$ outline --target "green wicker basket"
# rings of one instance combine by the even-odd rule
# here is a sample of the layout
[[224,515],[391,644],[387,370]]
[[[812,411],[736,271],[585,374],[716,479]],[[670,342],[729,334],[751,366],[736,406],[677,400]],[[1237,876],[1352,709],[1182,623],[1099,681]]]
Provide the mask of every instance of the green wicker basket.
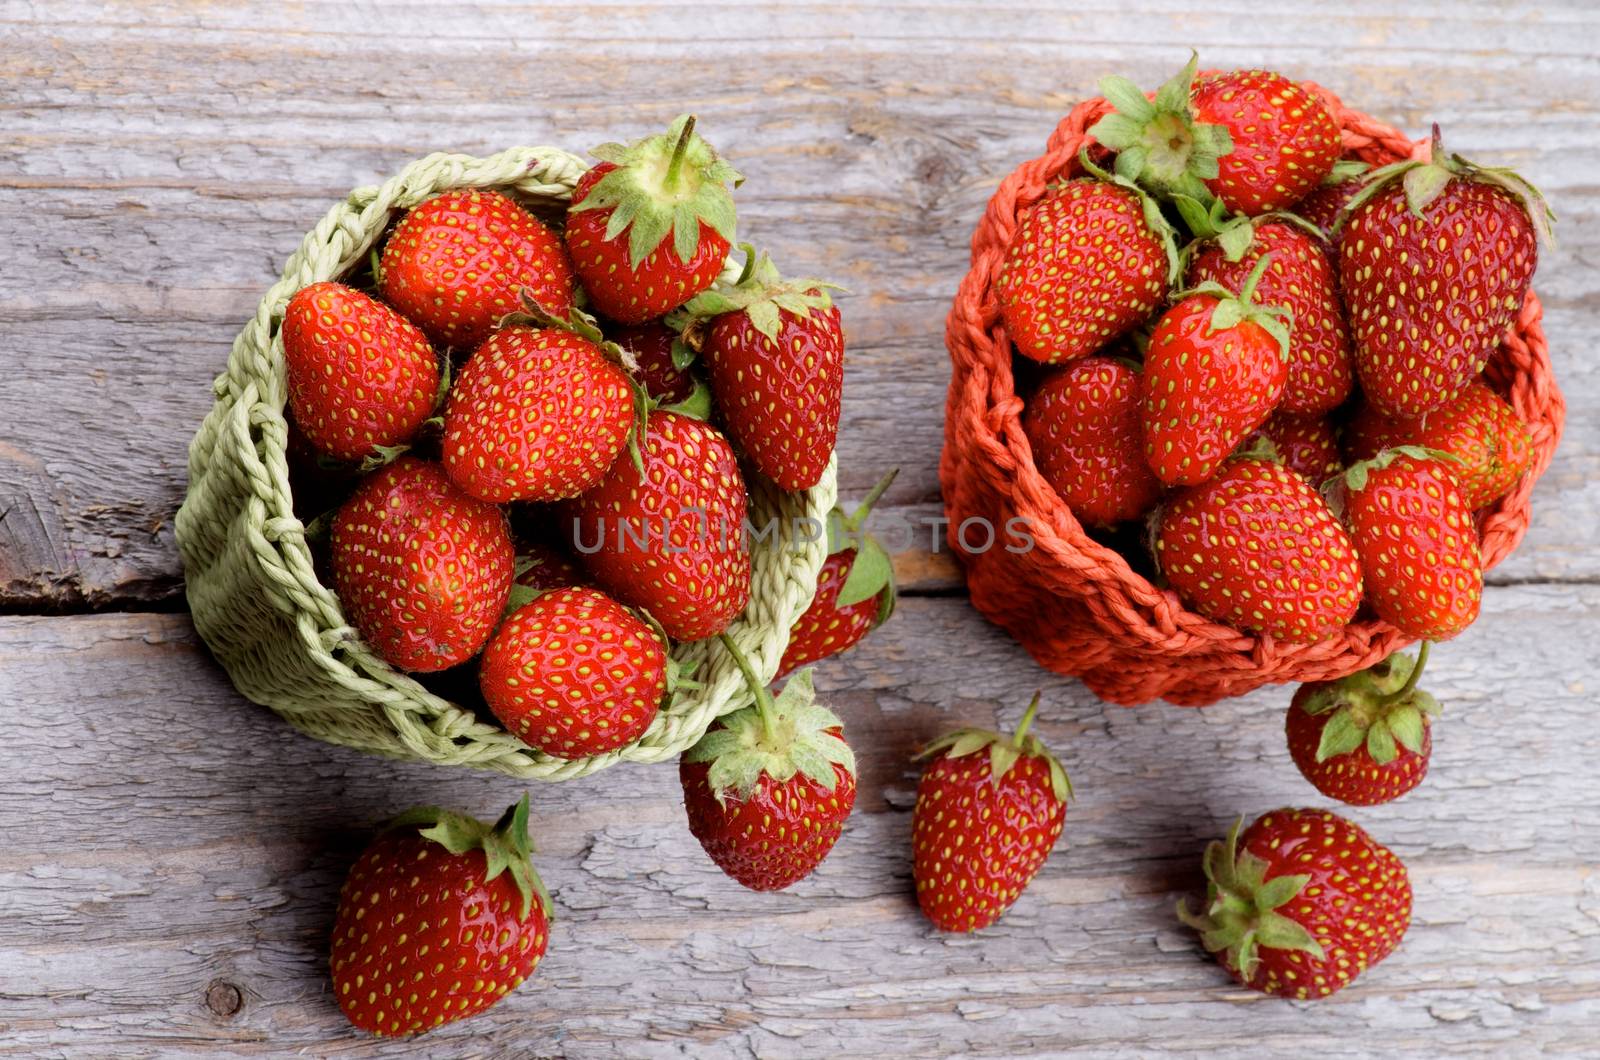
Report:
[[[487,158],[437,154],[415,162],[380,187],[360,188],[331,210],[306,238],[233,344],[226,371],[214,383],[216,402],[190,446],[188,493],[175,522],[195,626],[241,692],[317,739],[384,755],[489,769],[526,779],[563,780],[583,776],[621,761],[656,762],[670,759],[698,740],[713,720],[753,701],[738,668],[717,639],[681,645],[675,656],[693,667],[698,688],[679,691],[637,743],[588,759],[562,760],[535,751],[467,709],[432,693],[376,656],[346,621],[335,594],[318,581],[302,523],[293,513],[286,455],[285,376],[280,326],[287,300],[303,286],[343,276],[367,256],[397,213],[442,190],[461,187],[497,188],[536,208],[565,203],[586,165],[578,157],[554,148],[515,148]],[[821,483],[805,493],[783,493],[764,481],[751,481],[750,519],[758,527],[777,516],[778,532],[753,550],[751,603],[727,630],[765,681],[774,676],[794,622],[810,603],[827,548],[821,528],[835,500],[835,470],[831,464]]]

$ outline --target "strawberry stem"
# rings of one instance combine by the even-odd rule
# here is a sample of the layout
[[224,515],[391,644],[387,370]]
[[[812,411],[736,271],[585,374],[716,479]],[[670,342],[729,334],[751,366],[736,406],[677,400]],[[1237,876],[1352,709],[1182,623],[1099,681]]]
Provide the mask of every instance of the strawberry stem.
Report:
[[874,485],[858,506],[845,521],[845,528],[850,531],[857,531],[865,521],[875,504],[886,492],[898,474],[898,467],[890,471]]
[[1402,687],[1379,700],[1377,705],[1381,708],[1403,701],[1415,691],[1429,656],[1431,643],[1426,640],[1420,642],[1417,659]]
[[1273,256],[1271,252],[1261,255],[1238,294],[1239,301],[1247,306],[1251,304],[1257,285],[1264,275],[1271,262]]
[[763,734],[767,742],[775,744],[777,740],[777,735],[774,706],[769,692],[754,671],[747,658],[728,634],[724,632],[719,637],[725,649],[734,659],[755,699],[755,705],[762,724]]
[[1042,690],[1035,693],[1012,739],[1013,745],[1020,748],[1024,738],[1034,719],[1041,700]]
[[689,115],[686,119],[663,179],[663,186],[668,191],[676,191],[678,179],[682,164],[696,124],[695,115]]

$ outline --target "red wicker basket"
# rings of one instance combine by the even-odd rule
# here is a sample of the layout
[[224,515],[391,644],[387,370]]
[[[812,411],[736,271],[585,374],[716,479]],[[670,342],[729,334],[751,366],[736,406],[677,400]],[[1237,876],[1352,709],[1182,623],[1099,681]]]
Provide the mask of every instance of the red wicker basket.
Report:
[[[947,344],[953,363],[940,470],[952,547],[963,562],[973,603],[982,614],[1011,633],[1045,668],[1080,677],[1097,696],[1128,705],[1160,697],[1180,705],[1199,706],[1267,684],[1336,678],[1371,665],[1408,642],[1395,628],[1375,620],[1353,622],[1341,635],[1309,646],[1283,644],[1225,627],[1186,609],[1175,594],[1152,584],[1119,553],[1091,538],[1036,468],[1021,424],[1022,402],[1015,389],[1011,343],[1000,321],[993,283],[1021,212],[1040,198],[1051,181],[1075,175],[1078,150],[1090,142],[1085,131],[1108,110],[1103,98],[1078,105],[1057,127],[1043,156],[1018,166],[993,195],[973,237],[972,264],[960,287],[947,322]],[[1537,295],[1530,291],[1519,317],[1485,373],[1531,429],[1535,454],[1531,470],[1513,490],[1484,513],[1482,547],[1486,570],[1510,555],[1528,529],[1533,485],[1549,465],[1563,427],[1565,404],[1553,378]],[[1307,84],[1323,98],[1340,126],[1345,150],[1376,166],[1411,157],[1426,157],[1428,145],[1346,107],[1328,90]],[[1027,520],[1036,545],[1027,552],[963,550],[957,530],[973,517],[1003,528],[1014,517]]]

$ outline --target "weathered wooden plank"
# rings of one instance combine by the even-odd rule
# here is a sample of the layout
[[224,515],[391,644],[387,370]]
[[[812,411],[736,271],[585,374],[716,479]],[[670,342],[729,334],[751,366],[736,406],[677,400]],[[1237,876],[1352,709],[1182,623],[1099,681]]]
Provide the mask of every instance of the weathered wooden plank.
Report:
[[[1153,85],[1195,41],[1215,63],[1269,62],[1321,81],[1414,129],[1437,117],[1462,149],[1516,162],[1545,185],[1564,215],[1563,241],[1540,269],[1552,343],[1573,410],[1570,435],[1539,497],[1533,534],[1497,576],[1514,580],[1600,578],[1600,553],[1589,547],[1600,506],[1600,381],[1585,355],[1600,299],[1590,261],[1600,254],[1591,100],[1600,92],[1600,16],[1584,2],[1483,7],[1438,3],[1407,19],[1376,0],[1342,6],[1295,0],[1276,19],[1239,4],[1199,19],[1150,1],[1107,10],[1035,2],[995,8],[951,2],[852,6],[644,4],[609,6],[587,20],[556,4],[385,5],[381,37],[366,7],[67,3],[3,8],[7,142],[0,146],[0,224],[17,265],[0,274],[0,308],[13,370],[0,394],[0,607],[15,611],[171,601],[182,591],[169,523],[183,490],[184,448],[235,330],[290,250],[332,199],[436,147],[489,151],[512,143],[548,141],[580,148],[597,139],[636,134],[690,107],[750,177],[740,199],[746,229],[793,271],[830,275],[847,283],[852,350],[842,451],[848,489],[863,490],[889,462],[904,468],[889,502],[905,519],[937,511],[936,463],[946,377],[941,325],[974,221],[998,178],[1038,150],[1053,121],[1104,72],[1119,68]],[[898,558],[913,588],[954,587],[949,562],[911,545]]]
[[[1172,902],[1196,885],[1198,850],[1235,815],[1289,802],[1318,804],[1282,750],[1280,688],[1203,710],[1107,708],[1074,683],[1046,676],[959,600],[916,599],[859,650],[820,669],[820,688],[842,712],[863,764],[859,806],[837,850],[811,880],[777,896],[747,893],[718,874],[687,835],[671,767],[619,769],[577,783],[533,788],[540,862],[558,907],[551,952],[534,981],[489,1015],[431,1036],[427,1055],[678,1056],[921,1055],[1192,1056],[1236,1046],[1244,1032],[1259,1056],[1307,1056],[1336,1034],[1343,1056],[1585,1054],[1600,1012],[1600,819],[1587,781],[1600,744],[1593,727],[1592,645],[1600,634],[1600,590],[1586,585],[1491,589],[1481,623],[1436,653],[1430,683],[1445,703],[1430,779],[1399,804],[1351,813],[1409,862],[1417,891],[1416,924],[1400,952],[1332,1002],[1302,1005],[1253,998],[1230,985],[1171,916]],[[13,706],[0,760],[0,1055],[51,1056],[394,1055],[415,1050],[366,1042],[347,1029],[327,996],[324,951],[339,880],[372,822],[413,802],[434,801],[489,814],[523,790],[507,778],[375,759],[310,741],[233,694],[180,615],[0,619],[0,700]],[[953,722],[1014,723],[1029,693],[1042,684],[1048,708],[1038,731],[1062,752],[1078,790],[1064,845],[1000,926],[974,939],[929,933],[910,897],[908,834],[916,746]]]

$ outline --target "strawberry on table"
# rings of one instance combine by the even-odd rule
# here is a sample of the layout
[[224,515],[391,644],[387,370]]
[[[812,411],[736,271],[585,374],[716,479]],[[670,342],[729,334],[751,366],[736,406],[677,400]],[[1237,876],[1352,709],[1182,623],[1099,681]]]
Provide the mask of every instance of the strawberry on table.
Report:
[[1292,759],[1304,777],[1323,794],[1352,805],[1374,805],[1391,801],[1414,789],[1426,776],[1432,746],[1431,723],[1439,708],[1433,696],[1417,687],[1431,645],[1423,640],[1417,659],[1397,653],[1375,666],[1337,681],[1302,684],[1296,691],[1286,716],[1286,737]]
[[1551,237],[1553,216],[1538,189],[1509,169],[1481,167],[1444,151],[1436,124],[1430,161],[1403,161],[1374,172],[1346,208],[1340,247],[1341,285],[1355,347],[1357,371],[1368,401],[1389,416],[1416,416],[1453,400],[1481,371],[1519,313],[1536,265],[1538,236]]
[[527,827],[528,801],[525,796],[492,827],[470,817],[435,807],[418,807],[398,817],[367,846],[349,872],[341,892],[331,948],[330,965],[335,997],[351,1024],[380,1036],[412,1036],[485,1011],[527,979],[546,951],[552,903],[532,863]]
[[937,929],[947,932],[974,932],[992,925],[1013,904],[1043,866],[1062,832],[1071,785],[1061,764],[1035,736],[1027,734],[1041,699],[1036,693],[1015,733],[1009,737],[985,730],[959,729],[931,743],[921,754],[932,758],[921,777],[913,817],[913,869],[920,908]]
[[1285,466],[1300,473],[1315,487],[1319,487],[1331,477],[1342,471],[1344,466],[1336,432],[1331,422],[1324,417],[1279,411],[1265,422],[1254,437],[1269,441]]
[[794,674],[774,700],[730,637],[722,641],[742,672],[757,702],[722,718],[680,760],[680,775],[690,830],[719,868],[742,885],[756,891],[782,890],[810,874],[835,846],[856,797],[855,761],[837,716],[815,701],[810,669]]
[[737,185],[743,178],[696,133],[693,115],[677,117],[667,132],[626,145],[604,144],[592,153],[602,161],[580,179],[568,210],[565,240],[577,273],[595,308],[603,315],[622,324],[636,324],[666,314],[710,286],[720,273],[735,236],[735,207],[727,184]]
[[404,317],[361,292],[338,283],[324,282],[304,287],[288,301],[282,327],[289,407],[304,436],[320,451],[339,460],[358,461],[409,442],[436,407],[440,378],[439,360],[424,334]]
[[1348,985],[1398,946],[1411,922],[1412,892],[1407,869],[1397,856],[1353,823],[1324,810],[1280,809],[1261,816],[1240,835],[1242,818],[1231,827],[1226,842],[1214,841],[1206,848],[1204,864],[1208,885],[1205,905],[1198,914],[1179,902],[1179,919],[1200,932],[1202,943],[1241,984],[1264,993],[1300,1000],[1326,997]]
[[518,309],[523,289],[554,315],[564,315],[573,304],[573,268],[559,235],[507,196],[493,190],[459,189],[433,196],[407,212],[390,236],[381,257],[379,280],[383,297],[423,329],[434,342],[463,352],[475,349],[500,319]]
[[404,455],[366,478],[334,517],[331,533],[331,558],[334,582],[343,610],[364,639],[388,662],[406,671],[441,671],[473,657],[489,637],[507,601],[513,575],[514,554],[504,514],[496,507],[471,497],[453,484],[440,465]]

